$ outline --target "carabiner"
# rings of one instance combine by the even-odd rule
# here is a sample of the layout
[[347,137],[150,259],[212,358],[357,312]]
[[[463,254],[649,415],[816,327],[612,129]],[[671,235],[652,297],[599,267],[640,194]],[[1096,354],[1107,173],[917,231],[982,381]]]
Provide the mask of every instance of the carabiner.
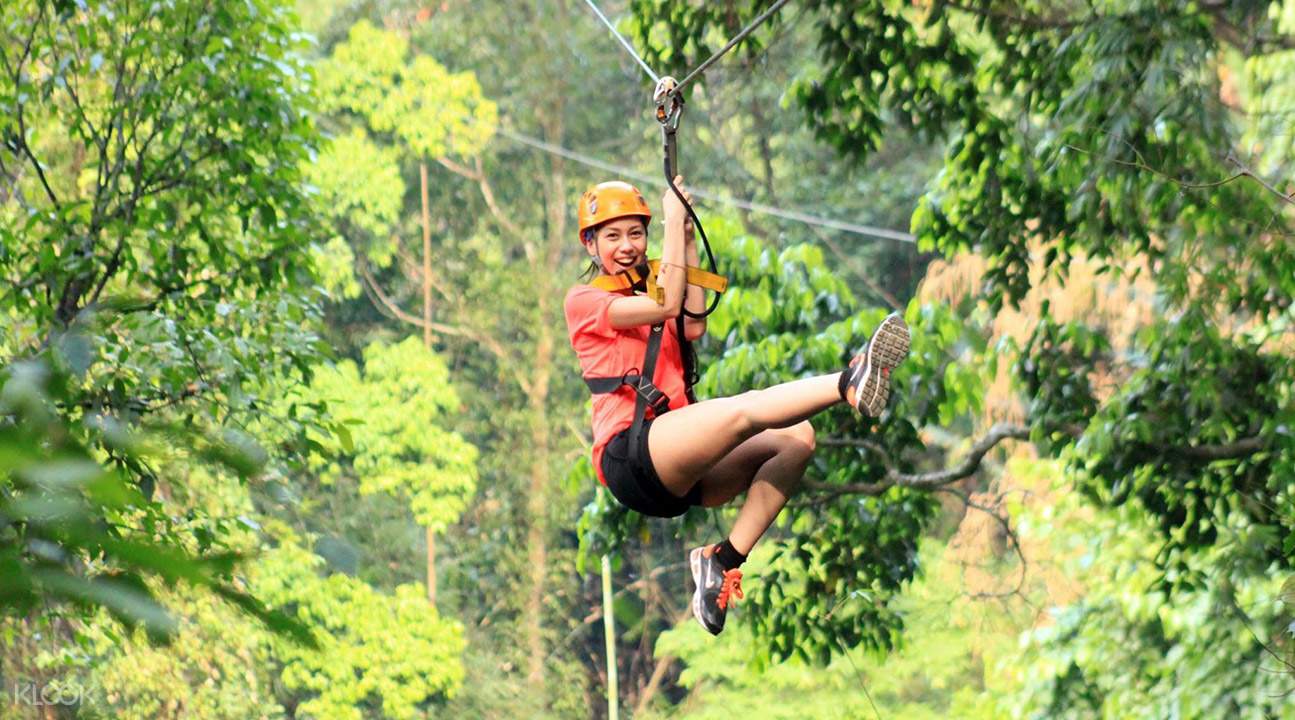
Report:
[[677,129],[682,112],[684,101],[681,95],[674,92],[678,82],[671,76],[662,76],[656,85],[653,94],[653,100],[657,107],[656,116],[663,128],[672,131]]

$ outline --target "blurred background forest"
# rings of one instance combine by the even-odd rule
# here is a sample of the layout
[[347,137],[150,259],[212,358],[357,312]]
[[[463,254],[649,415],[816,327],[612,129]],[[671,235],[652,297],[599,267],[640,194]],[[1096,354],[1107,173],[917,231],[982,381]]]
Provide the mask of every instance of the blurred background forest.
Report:
[[[590,184],[615,177],[637,183],[657,212],[664,183],[649,80],[583,1],[298,0],[5,0],[0,9],[0,718],[607,718],[609,709],[600,559],[611,559],[618,714],[631,718],[1295,718],[1295,183],[1295,0],[793,0],[687,89],[678,160],[730,286],[699,345],[705,398],[837,369],[888,311],[903,311],[915,336],[887,413],[874,423],[837,408],[815,419],[818,449],[803,486],[746,565],[746,597],[714,639],[690,617],[685,550],[719,538],[735,510],[694,510],[679,521],[645,519],[609,503],[589,467],[589,400],[566,336],[560,299],[588,263],[577,242],[573,201]],[[609,0],[598,4],[656,72],[684,76],[772,3]]]

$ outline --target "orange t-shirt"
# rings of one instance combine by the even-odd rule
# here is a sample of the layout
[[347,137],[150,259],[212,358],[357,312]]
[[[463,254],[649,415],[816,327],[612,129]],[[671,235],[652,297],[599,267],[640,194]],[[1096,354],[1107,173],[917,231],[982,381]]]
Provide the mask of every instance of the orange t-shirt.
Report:
[[[626,294],[604,290],[588,285],[577,285],[569,290],[563,303],[570,341],[579,361],[583,377],[620,377],[632,370],[641,370],[650,329],[649,325],[618,329],[612,327],[609,315],[609,304]],[[614,393],[593,394],[593,465],[600,483],[607,485],[601,469],[602,456],[606,445],[615,434],[633,424],[636,395],[631,387],[622,384]],[[666,322],[654,374],[653,384],[669,397],[669,408],[676,409],[689,404],[685,391],[681,353],[676,331],[676,324],[674,320]],[[649,406],[646,418],[653,418],[653,412]]]

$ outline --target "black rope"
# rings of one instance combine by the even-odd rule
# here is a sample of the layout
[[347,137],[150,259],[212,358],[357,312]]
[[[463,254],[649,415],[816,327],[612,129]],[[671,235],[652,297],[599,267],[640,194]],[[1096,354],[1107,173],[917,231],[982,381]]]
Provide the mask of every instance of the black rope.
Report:
[[[675,185],[672,173],[673,169],[667,156],[664,163],[665,172],[668,185],[686,209],[702,241],[706,256],[712,273],[719,274],[716,260],[701,222],[691,205],[685,198],[679,188]],[[697,319],[705,318],[717,308],[721,293],[715,293],[708,308],[699,313],[694,313],[683,306],[682,313],[686,316]],[[687,287],[685,283],[685,299]]]

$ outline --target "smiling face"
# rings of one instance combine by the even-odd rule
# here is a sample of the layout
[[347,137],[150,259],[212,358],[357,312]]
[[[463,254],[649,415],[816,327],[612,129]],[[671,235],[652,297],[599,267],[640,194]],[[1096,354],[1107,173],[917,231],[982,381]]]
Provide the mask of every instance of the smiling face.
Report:
[[593,241],[585,244],[586,248],[590,255],[599,265],[603,274],[612,274],[646,261],[647,240],[646,225],[641,217],[631,216],[609,221],[598,227]]

